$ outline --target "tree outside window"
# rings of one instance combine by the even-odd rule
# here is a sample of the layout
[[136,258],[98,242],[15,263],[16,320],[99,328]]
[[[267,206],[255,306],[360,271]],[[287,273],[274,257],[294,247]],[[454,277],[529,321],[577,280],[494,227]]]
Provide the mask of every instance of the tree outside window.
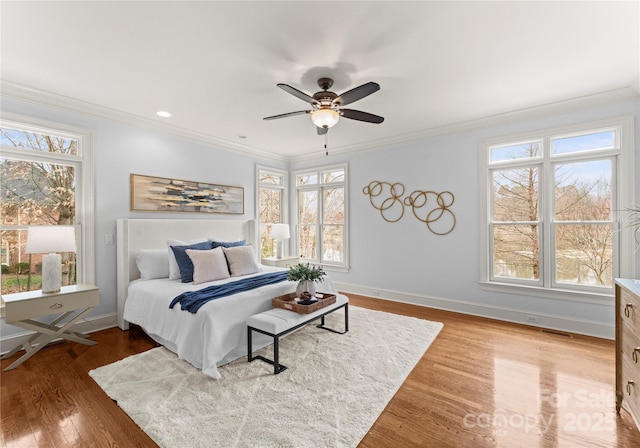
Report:
[[619,254],[615,238],[616,221],[613,212],[616,208],[616,164],[620,139],[618,128],[588,131],[562,136],[548,136],[526,141],[487,146],[487,152],[490,187],[488,191],[489,219],[489,278],[493,281],[554,288],[595,290],[612,288]]
[[[79,165],[78,149],[78,139],[30,129],[15,128],[4,125],[0,128],[2,155],[0,159],[0,191],[2,218],[1,222],[2,270],[2,294],[41,289],[41,254],[24,254],[28,225],[76,225],[77,208],[76,203],[76,182]],[[76,263],[76,253],[62,253],[63,271],[62,285],[77,284]]]
[[335,167],[307,170],[296,174],[297,228],[297,235],[300,257],[304,260],[330,266],[346,267],[347,263],[346,232],[346,166]]
[[286,218],[285,214],[286,208],[286,182],[287,176],[285,172],[269,168],[257,167],[258,187],[258,214],[261,258],[274,257],[276,250],[276,242],[271,236],[271,225],[285,222]]

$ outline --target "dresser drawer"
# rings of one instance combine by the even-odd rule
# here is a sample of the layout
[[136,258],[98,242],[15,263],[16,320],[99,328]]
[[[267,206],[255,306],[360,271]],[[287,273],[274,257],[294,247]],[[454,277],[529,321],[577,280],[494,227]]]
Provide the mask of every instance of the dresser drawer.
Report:
[[623,329],[621,337],[621,348],[622,354],[640,373],[640,337],[625,321],[623,324]]
[[621,320],[629,325],[636,333],[640,333],[640,297],[630,292],[624,288],[620,288],[620,314]]
[[4,296],[3,299],[5,307],[4,314],[4,318],[6,323],[16,322],[21,320],[62,313],[90,307],[96,307],[99,303],[99,290],[96,286],[80,285],[73,285],[75,286],[63,287],[60,292],[55,293],[45,294],[40,291],[34,291]]

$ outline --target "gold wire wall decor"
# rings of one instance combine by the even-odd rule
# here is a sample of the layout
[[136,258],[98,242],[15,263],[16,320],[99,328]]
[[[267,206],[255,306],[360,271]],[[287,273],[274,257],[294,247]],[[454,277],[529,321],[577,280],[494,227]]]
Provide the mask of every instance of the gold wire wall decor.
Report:
[[454,213],[450,209],[455,200],[453,193],[446,191],[441,192],[417,190],[402,198],[406,190],[402,183],[392,183],[384,181],[373,181],[363,188],[363,194],[368,195],[371,205],[379,211],[383,219],[388,222],[398,222],[404,217],[405,207],[410,207],[414,216],[420,221],[424,223],[429,231],[437,235],[447,235],[455,228],[456,220]]
[[401,198],[404,194],[405,188],[403,184],[399,183],[391,184],[387,182],[372,181],[369,185],[363,188],[363,193],[369,195],[369,199],[372,206],[380,211],[382,218],[388,222],[398,222],[404,215],[404,206]]

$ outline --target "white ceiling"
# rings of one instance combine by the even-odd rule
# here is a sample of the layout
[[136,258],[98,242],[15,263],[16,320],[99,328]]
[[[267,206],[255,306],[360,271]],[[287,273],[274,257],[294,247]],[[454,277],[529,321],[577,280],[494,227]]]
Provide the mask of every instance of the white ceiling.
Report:
[[[271,2],[163,1],[115,2],[1,1],[1,76],[4,87],[25,86],[76,100],[120,114],[156,121],[178,132],[223,145],[293,157],[322,151],[325,138],[318,136],[307,114],[265,122],[262,117],[307,109],[308,104],[276,87],[276,83],[286,83],[310,94],[318,91],[317,78],[327,76],[336,80],[332,90],[338,94],[369,81],[379,82],[382,90],[347,107],[385,116],[384,123],[377,125],[342,119],[329,133],[329,147],[335,150],[368,147],[380,142],[393,142],[456,124],[620,89],[639,89],[639,5],[638,1],[500,2],[417,2],[381,1],[357,2],[300,1]],[[163,120],[154,114],[159,110],[169,110],[174,116]]]

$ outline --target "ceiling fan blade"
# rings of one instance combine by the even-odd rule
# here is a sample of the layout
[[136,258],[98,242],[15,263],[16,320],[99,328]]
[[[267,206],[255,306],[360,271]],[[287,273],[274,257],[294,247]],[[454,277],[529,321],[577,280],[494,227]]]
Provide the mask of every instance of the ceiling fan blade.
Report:
[[302,100],[311,104],[317,104],[317,100],[303,92],[293,87],[282,83],[277,84],[278,87]]
[[263,120],[270,120],[288,117],[291,116],[299,115],[303,114],[307,114],[311,112],[310,110],[302,110],[304,111],[299,111],[282,114],[266,117],[263,118]]
[[346,92],[334,99],[332,103],[339,103],[343,106],[352,103],[361,99],[379,90],[380,88],[379,84],[372,82],[367,83]]
[[323,135],[327,134],[328,130],[328,128],[324,127],[317,127],[317,134],[319,135]]
[[369,113],[351,109],[341,109],[340,113],[343,117],[351,119],[365,122],[374,123],[378,124],[384,122],[384,117],[379,116]]

